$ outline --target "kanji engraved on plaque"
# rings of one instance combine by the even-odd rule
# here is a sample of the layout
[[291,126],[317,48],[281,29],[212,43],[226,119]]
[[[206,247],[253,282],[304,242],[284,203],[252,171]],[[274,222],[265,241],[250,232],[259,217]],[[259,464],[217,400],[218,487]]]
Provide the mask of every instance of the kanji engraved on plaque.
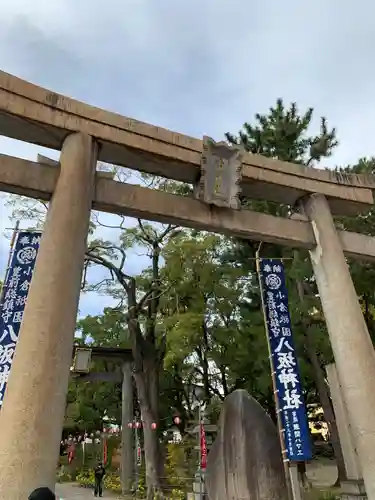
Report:
[[201,163],[201,175],[195,190],[195,196],[202,201],[211,205],[239,210],[241,207],[239,196],[241,191],[242,164],[243,148],[239,146],[232,147],[224,142],[220,142],[216,143],[213,139],[205,136],[203,140],[203,149]]

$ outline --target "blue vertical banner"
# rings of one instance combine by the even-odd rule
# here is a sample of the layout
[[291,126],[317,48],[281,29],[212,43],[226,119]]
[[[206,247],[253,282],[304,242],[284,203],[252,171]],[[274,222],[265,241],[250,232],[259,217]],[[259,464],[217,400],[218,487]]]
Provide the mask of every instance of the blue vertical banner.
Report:
[[284,432],[284,441],[288,459],[292,461],[306,461],[312,458],[311,442],[306,411],[295,349],[292,334],[288,302],[288,294],[286,286],[284,267],[283,262],[278,259],[260,259],[260,273],[268,337],[275,376],[276,389]]
[[13,357],[18,339],[23,315],[33,272],[41,238],[41,233],[33,231],[20,231],[17,236],[14,246],[2,293],[2,299],[0,305],[0,408],[1,408],[12,363]]

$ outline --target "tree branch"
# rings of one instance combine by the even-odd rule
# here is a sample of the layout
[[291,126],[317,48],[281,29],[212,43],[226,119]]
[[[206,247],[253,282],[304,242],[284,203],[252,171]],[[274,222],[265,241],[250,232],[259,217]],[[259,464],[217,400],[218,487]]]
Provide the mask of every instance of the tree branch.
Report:
[[94,243],[93,246],[89,247],[86,253],[88,255],[92,255],[97,256],[102,258],[102,256],[95,254],[91,253],[98,250],[113,251],[119,252],[121,254],[121,258],[120,265],[116,267],[120,270],[122,270],[124,266],[126,258],[126,253],[124,249],[115,245],[107,245],[96,243]]
[[[154,240],[148,235],[146,229],[143,224],[142,220],[138,218],[137,220],[138,222],[139,227],[142,233],[142,235],[145,241],[152,245]],[[155,235],[156,237],[156,234]]]
[[129,285],[126,280],[130,280],[134,278],[122,272],[122,270],[106,259],[98,255],[94,255],[89,251],[86,252],[86,257],[89,261],[107,268],[116,277],[118,281],[124,289],[128,292],[129,288]]
[[100,225],[102,227],[110,229],[118,229],[123,230],[125,229],[124,225],[127,217],[118,215],[121,219],[121,221],[119,225],[110,225],[102,223],[99,219],[99,215],[94,212],[92,214],[92,218],[95,219],[94,222],[94,224]]
[[[223,396],[218,389],[213,386],[209,381],[208,384],[210,391],[218,396],[222,401],[224,398]],[[199,367],[195,366],[194,367],[194,371],[196,371],[202,378],[204,377],[203,372],[204,371],[201,371]]]
[[[177,229],[178,229],[179,226],[174,226],[176,225],[169,224],[167,228],[161,233],[157,239],[157,243],[159,244],[162,243],[165,237]],[[180,232],[179,230],[178,232]]]

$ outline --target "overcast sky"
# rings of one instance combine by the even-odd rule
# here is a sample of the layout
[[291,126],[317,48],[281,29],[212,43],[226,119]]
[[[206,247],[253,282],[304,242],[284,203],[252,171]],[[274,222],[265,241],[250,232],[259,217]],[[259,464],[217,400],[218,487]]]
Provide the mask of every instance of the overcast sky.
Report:
[[[375,4],[367,0],[337,0],[312,2],[292,0],[62,0],[13,0],[2,3],[0,21],[0,68],[30,81],[67,95],[128,116],[199,137],[207,134],[220,140],[226,131],[237,132],[245,120],[250,120],[255,112],[263,112],[281,96],[286,101],[296,101],[302,109],[313,105],[317,118],[324,114],[331,124],[337,127],[341,144],[332,163],[344,164],[356,161],[357,157],[375,154],[375,86],[374,52],[375,46]],[[33,159],[41,149],[0,137],[0,152]],[[103,299],[91,295],[81,301],[80,314],[99,313],[103,307]],[[8,240],[0,238],[0,272],[3,276],[8,250]],[[9,226],[8,210],[0,198],[0,231]],[[134,253],[129,258],[129,269],[136,271],[148,262]]]

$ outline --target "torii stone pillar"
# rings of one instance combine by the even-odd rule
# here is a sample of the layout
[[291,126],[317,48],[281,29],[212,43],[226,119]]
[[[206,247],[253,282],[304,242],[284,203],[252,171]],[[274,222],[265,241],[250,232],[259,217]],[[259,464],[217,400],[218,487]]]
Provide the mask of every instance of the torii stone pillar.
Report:
[[342,396],[342,391],[338,379],[335,364],[331,363],[325,367],[330,393],[335,414],[337,427],[339,435],[345,465],[347,480],[341,482],[341,500],[347,500],[351,499],[356,500],[362,500],[367,498],[365,494],[361,470],[358,459],[358,456],[352,434],[347,409]]
[[311,222],[317,244],[310,254],[320,297],[334,355],[338,377],[342,390],[342,394],[347,408],[366,489],[369,500],[375,500],[375,392],[374,388],[375,372],[375,360],[374,349],[365,323],[357,296],[342,249],[327,200],[323,195],[315,194],[304,200],[304,209]]
[[68,384],[82,273],[87,242],[90,213],[94,191],[97,145],[90,136],[77,133],[67,137],[63,144],[60,162],[61,170],[48,213],[19,337],[0,417],[0,500],[25,500],[34,488],[44,486],[54,488]]

